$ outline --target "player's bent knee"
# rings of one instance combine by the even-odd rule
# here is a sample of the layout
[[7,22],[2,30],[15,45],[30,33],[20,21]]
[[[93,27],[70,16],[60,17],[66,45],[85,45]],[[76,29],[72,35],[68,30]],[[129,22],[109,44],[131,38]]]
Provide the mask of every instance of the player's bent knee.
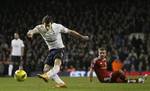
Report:
[[45,73],[49,71],[50,70],[50,66],[47,64],[45,64],[44,67],[43,72]]
[[61,63],[61,59],[57,58],[56,57],[54,64],[55,65],[59,65],[60,67]]
[[57,73],[60,71],[60,66],[58,65],[54,65],[53,70],[56,74]]

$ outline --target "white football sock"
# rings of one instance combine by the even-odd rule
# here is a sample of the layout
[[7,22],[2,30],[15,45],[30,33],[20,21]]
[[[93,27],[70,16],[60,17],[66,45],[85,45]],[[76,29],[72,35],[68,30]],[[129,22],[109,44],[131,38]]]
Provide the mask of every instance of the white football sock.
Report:
[[63,82],[57,74],[56,74],[52,76],[52,79],[58,84],[65,84],[64,81]]
[[138,78],[138,82],[140,83],[144,83],[145,80],[142,78]]
[[130,83],[134,83],[138,82],[134,79],[128,79],[128,81],[126,82]]
[[58,65],[54,65],[54,66],[51,70],[47,72],[48,78],[52,77],[52,76],[57,74],[60,70],[60,66]]
[[8,76],[12,76],[13,66],[12,64],[9,64],[8,72]]
[[19,70],[23,69],[23,66],[21,64],[19,67]]

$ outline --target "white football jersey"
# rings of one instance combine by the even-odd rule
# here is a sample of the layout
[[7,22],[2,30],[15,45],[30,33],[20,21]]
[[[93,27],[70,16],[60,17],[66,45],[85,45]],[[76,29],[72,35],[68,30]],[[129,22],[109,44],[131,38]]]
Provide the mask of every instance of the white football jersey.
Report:
[[11,42],[12,52],[11,50],[11,55],[14,56],[21,56],[22,55],[21,50],[23,46],[24,48],[24,44],[22,40],[20,39],[13,39]]
[[68,33],[69,29],[60,24],[52,23],[52,28],[46,29],[44,25],[45,24],[37,25],[34,29],[38,31],[38,34],[39,32],[48,46],[49,50],[53,49],[64,48],[64,45],[62,40],[61,33]]

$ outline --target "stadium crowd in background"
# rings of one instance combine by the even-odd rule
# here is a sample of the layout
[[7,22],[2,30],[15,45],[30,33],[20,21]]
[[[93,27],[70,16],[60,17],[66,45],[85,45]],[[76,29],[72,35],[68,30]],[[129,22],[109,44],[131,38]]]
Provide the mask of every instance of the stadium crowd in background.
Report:
[[[107,0],[99,2],[95,0],[86,0],[86,3],[84,0],[79,2],[75,1],[67,0],[65,2],[58,0],[45,0],[40,3],[34,0],[30,1],[26,1],[21,1],[15,2],[11,1],[5,5],[1,5],[0,12],[0,21],[1,19],[0,26],[1,24],[0,31],[0,74],[7,74],[9,62],[10,62],[9,56],[10,54],[10,42],[13,38],[13,34],[17,31],[23,40],[25,44],[24,64],[27,71],[29,73],[36,71],[42,71],[43,66],[43,62],[48,53],[47,47],[42,39],[40,37],[42,36],[35,36],[34,41],[26,37],[26,33],[27,33],[29,29],[33,28],[35,25],[40,24],[42,17],[48,14],[53,16],[55,22],[61,23],[71,29],[80,30],[79,32],[90,36],[91,40],[87,43],[79,40],[74,39],[67,35],[63,35],[66,47],[66,53],[64,63],[63,62],[64,68],[61,70],[66,70],[70,67],[77,70],[89,70],[91,60],[97,55],[97,48],[102,46],[107,48],[108,54],[109,66],[109,70],[111,70],[111,65],[114,59],[119,59],[123,64],[123,69],[126,71],[150,71],[150,47],[149,49],[150,43],[150,6],[149,8],[150,1],[137,1],[137,0],[130,2],[127,0],[115,2]],[[74,45],[75,43],[81,45]]]

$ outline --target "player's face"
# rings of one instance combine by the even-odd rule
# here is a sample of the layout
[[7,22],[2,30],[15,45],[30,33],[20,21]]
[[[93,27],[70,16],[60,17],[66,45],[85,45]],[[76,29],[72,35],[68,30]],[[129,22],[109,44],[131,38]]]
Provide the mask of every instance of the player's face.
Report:
[[17,33],[15,33],[14,36],[15,39],[18,39],[19,38],[19,34]]
[[104,59],[102,58],[106,58],[106,50],[100,50],[98,51],[100,58]]
[[51,25],[51,23],[46,24],[45,22],[44,24],[46,29],[49,30],[47,29],[51,28],[52,23]]

